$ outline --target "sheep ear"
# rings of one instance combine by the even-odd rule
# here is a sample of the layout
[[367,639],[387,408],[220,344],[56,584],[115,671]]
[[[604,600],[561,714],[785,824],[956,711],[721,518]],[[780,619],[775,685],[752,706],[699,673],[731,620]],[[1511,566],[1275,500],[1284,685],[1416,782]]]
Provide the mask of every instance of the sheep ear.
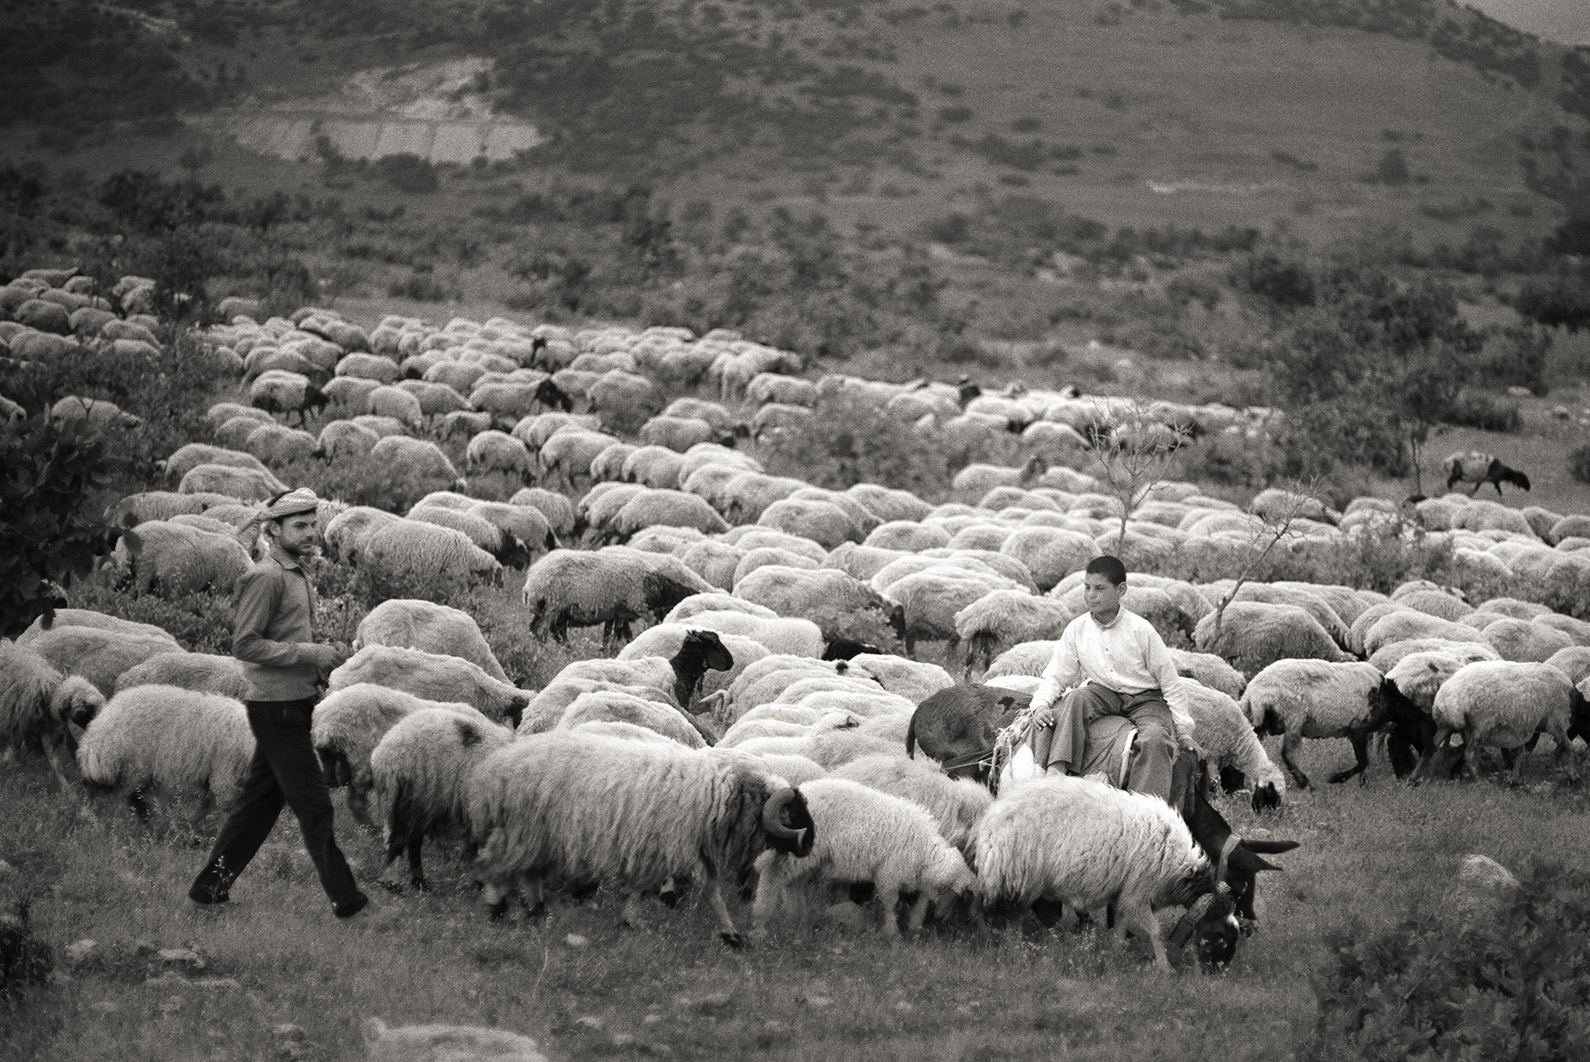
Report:
[[1265,854],[1277,854],[1289,851],[1300,847],[1300,842],[1288,840],[1245,839],[1241,841],[1241,846],[1251,852]]
[[122,537],[127,544],[129,552],[135,557],[141,554],[144,544],[142,539],[135,529],[128,527],[123,533]]
[[1244,847],[1239,846],[1231,855],[1229,861],[1231,867],[1246,873],[1255,874],[1262,871],[1281,871],[1285,869],[1269,862]]

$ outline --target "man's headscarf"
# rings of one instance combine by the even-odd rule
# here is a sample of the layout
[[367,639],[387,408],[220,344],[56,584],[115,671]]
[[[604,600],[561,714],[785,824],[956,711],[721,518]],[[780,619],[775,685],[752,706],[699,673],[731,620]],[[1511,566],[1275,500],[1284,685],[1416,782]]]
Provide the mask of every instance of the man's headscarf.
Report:
[[262,520],[278,520],[306,513],[317,513],[320,501],[313,491],[306,487],[301,487],[280,496],[266,507]]

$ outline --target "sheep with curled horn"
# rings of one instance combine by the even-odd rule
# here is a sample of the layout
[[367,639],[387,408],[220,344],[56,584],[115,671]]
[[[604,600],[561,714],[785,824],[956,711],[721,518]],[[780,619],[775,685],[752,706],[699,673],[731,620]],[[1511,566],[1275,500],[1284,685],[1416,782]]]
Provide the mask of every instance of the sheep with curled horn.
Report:
[[698,880],[714,914],[721,940],[735,948],[744,942],[729,913],[719,882],[744,880],[757,857],[768,848],[803,856],[811,851],[814,830],[803,797],[756,758],[734,750],[689,748],[611,738],[574,729],[522,737],[488,756],[471,774],[467,785],[467,818],[481,843],[478,866],[486,883],[485,897],[493,918],[504,914],[512,890],[523,883],[533,915],[542,909],[541,891],[546,884],[580,886],[615,879],[628,891],[622,922],[637,924],[639,895],[662,887],[669,878]]

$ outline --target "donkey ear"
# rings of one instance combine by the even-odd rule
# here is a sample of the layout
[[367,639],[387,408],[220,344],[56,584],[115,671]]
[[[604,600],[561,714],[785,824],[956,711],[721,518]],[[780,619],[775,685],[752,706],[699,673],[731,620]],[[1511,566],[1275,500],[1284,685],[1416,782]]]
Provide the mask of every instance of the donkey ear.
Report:
[[1293,850],[1300,846],[1300,842],[1289,840],[1244,839],[1240,845],[1251,852],[1265,854],[1277,854]]
[[1262,871],[1280,871],[1285,869],[1263,859],[1258,855],[1244,847],[1239,846],[1230,856],[1229,862],[1232,867],[1243,872],[1252,874]]

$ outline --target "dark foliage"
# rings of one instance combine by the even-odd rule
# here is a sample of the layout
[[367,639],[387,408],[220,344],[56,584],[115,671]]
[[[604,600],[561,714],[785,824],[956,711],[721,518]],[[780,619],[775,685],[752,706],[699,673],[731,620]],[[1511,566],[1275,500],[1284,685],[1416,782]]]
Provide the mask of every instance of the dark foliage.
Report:
[[1543,866],[1523,875],[1516,899],[1498,901],[1496,910],[1455,924],[1451,916],[1420,916],[1381,931],[1362,926],[1330,939],[1331,963],[1314,985],[1320,1014],[1304,1056],[1314,1062],[1342,1059],[1367,1060],[1567,1059],[1579,1056],[1590,1037],[1590,969],[1583,959],[1590,950],[1590,881],[1582,872]]
[[1570,453],[1568,463],[1570,473],[1577,482],[1590,483],[1590,443],[1576,448]]
[[75,577],[87,574],[97,556],[109,549],[111,531],[92,515],[91,496],[110,485],[113,462],[107,439],[71,425],[58,426],[38,415],[0,427],[0,636],[15,637],[46,609],[64,604],[61,589]]

